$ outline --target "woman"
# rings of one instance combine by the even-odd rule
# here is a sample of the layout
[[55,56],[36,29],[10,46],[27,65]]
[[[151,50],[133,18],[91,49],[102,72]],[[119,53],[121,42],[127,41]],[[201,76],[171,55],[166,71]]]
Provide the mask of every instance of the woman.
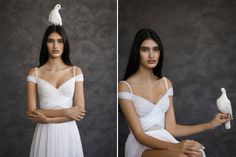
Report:
[[[64,28],[61,26],[50,25],[47,29],[44,35],[40,55],[40,63],[39,67],[33,68],[29,71],[27,78],[27,115],[31,121],[37,123],[30,151],[30,157],[83,157],[83,153],[80,136],[75,120],[80,120],[84,118],[85,114],[84,106],[83,75],[80,68],[72,65],[69,56],[70,51],[69,44]],[[37,96],[38,94],[39,108],[36,107],[37,101]]]
[[162,77],[163,47],[160,39],[154,31],[150,29],[141,29],[136,35],[132,47],[126,71],[123,80],[119,84],[119,105],[131,131],[127,139],[125,147],[125,157],[200,157],[205,156],[202,145],[196,141],[190,140],[185,140],[179,143],[173,136],[177,137],[190,135],[214,128],[230,120],[230,118],[221,113],[217,114],[214,119],[207,123],[197,125],[187,126],[176,124],[173,103],[173,90],[171,81],[164,77]]

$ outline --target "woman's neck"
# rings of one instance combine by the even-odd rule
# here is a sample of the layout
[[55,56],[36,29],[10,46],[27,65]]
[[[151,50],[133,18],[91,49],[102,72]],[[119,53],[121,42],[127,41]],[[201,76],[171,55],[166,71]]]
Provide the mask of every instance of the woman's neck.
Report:
[[153,70],[154,69],[147,68],[140,66],[136,73],[135,74],[139,81],[140,80],[142,82],[152,82],[152,81],[157,79],[157,76],[154,75]]
[[51,71],[57,71],[65,68],[66,66],[66,65],[62,60],[61,58],[49,58],[46,64],[47,69]]

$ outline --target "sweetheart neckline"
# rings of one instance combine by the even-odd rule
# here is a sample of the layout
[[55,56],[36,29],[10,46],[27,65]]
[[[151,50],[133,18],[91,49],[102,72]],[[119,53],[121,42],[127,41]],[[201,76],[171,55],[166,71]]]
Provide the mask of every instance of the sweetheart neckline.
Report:
[[131,94],[137,97],[142,99],[143,100],[147,101],[148,102],[154,106],[158,105],[158,103],[162,100],[163,96],[164,98],[165,96],[168,92],[167,90],[164,95],[162,95],[160,99],[157,99],[159,100],[155,103],[154,103],[151,101],[141,96],[135,94]]
[[44,79],[38,77],[37,79],[47,83],[49,85],[55,89],[58,90],[68,82],[75,78],[77,76],[82,74],[79,74],[65,81],[57,87],[56,87],[48,81]]
[[168,88],[168,89],[161,97],[156,103],[154,103],[151,101],[143,97],[132,93],[126,92],[120,92],[123,93],[127,93],[142,99],[143,100],[144,100],[154,106],[158,105],[158,104],[162,99],[168,92],[168,90],[169,90],[173,87]]

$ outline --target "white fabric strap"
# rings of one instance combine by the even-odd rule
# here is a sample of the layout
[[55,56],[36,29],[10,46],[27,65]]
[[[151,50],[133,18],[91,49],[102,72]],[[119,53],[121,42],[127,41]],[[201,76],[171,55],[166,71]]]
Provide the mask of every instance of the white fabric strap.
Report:
[[84,79],[83,74],[79,74],[75,76],[75,80],[76,82],[80,82],[84,81]]
[[167,92],[168,92],[168,96],[173,96],[174,95],[172,86],[171,88],[169,88]]
[[35,83],[37,83],[37,80],[35,76],[28,75],[27,77],[27,81]]
[[168,90],[168,86],[167,81],[165,76],[164,79],[167,92]]
[[35,68],[35,75],[37,79],[38,77],[38,70],[36,66]]
[[73,75],[75,78],[75,74],[76,68],[74,65],[73,70]]
[[132,95],[133,93],[132,89],[128,82],[124,81],[120,81],[121,84],[122,82],[126,84],[128,87]]
[[131,93],[127,92],[118,92],[118,98],[123,99],[132,100],[132,96],[133,96]]

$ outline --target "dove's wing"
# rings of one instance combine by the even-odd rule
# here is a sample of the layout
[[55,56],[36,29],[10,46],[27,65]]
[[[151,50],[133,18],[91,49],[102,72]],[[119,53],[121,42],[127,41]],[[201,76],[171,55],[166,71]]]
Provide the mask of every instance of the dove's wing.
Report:
[[232,117],[232,110],[231,103],[228,99],[225,103],[226,112],[230,114],[231,114]]
[[49,18],[48,19],[50,23],[52,20],[52,10],[49,15]]
[[58,11],[57,13],[57,17],[58,23],[61,27],[62,25],[62,19]]
[[220,112],[224,112],[224,107],[222,106],[221,97],[217,99],[217,107]]

